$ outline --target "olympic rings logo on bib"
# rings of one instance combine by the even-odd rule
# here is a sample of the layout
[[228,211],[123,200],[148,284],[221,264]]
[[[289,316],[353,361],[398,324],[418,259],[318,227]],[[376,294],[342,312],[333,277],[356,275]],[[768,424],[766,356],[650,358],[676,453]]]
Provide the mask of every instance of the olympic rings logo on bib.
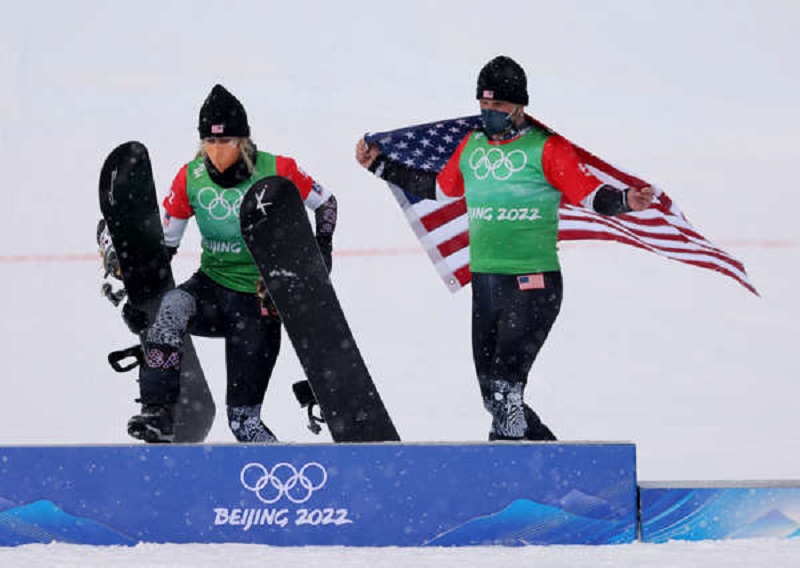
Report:
[[513,174],[522,170],[527,164],[528,158],[524,151],[517,149],[512,151],[507,154],[500,148],[493,147],[487,151],[483,148],[476,148],[469,157],[469,165],[473,171],[476,178],[480,180],[486,179],[490,176],[494,179],[499,181],[508,180]]
[[197,197],[199,205],[206,211],[212,219],[220,221],[225,220],[232,216],[239,218],[239,212],[243,197],[243,192],[237,188],[227,188],[220,191],[213,187],[205,187],[199,190]]

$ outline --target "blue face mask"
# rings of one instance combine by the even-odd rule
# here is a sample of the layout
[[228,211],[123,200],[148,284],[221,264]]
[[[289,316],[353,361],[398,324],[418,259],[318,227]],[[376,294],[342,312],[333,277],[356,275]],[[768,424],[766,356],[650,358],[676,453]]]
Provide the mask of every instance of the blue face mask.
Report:
[[512,120],[511,116],[513,113],[506,113],[501,111],[490,109],[481,109],[481,116],[483,127],[488,136],[492,136],[497,134],[501,134],[511,128],[512,124]]

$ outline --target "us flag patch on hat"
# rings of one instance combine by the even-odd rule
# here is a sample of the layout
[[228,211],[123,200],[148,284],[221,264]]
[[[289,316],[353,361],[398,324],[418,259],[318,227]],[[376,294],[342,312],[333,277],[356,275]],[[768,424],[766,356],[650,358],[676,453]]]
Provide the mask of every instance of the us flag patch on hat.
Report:
[[494,99],[494,91],[492,90],[484,90],[483,93],[483,97],[481,98],[490,99]]
[[224,132],[224,124],[214,124],[212,125],[211,126],[211,133],[214,134],[223,134]]

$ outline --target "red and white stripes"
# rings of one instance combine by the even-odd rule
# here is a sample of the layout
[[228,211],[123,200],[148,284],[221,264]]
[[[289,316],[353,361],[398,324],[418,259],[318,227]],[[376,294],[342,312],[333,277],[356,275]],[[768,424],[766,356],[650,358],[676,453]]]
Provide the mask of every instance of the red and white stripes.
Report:
[[[601,240],[614,241],[651,251],[680,262],[717,271],[734,279],[756,295],[756,290],[748,278],[742,263],[706,239],[692,227],[673,201],[662,191],[654,187],[655,197],[653,204],[645,211],[613,217],[602,216],[589,209],[563,204],[559,216],[559,240]],[[399,187],[389,185],[404,212],[408,221],[439,274],[451,291],[456,291],[470,282],[467,218],[465,200],[440,201],[424,200],[412,204]],[[621,188],[632,186],[646,186],[646,182],[610,165],[582,149],[576,147],[583,161],[596,176],[606,183]]]

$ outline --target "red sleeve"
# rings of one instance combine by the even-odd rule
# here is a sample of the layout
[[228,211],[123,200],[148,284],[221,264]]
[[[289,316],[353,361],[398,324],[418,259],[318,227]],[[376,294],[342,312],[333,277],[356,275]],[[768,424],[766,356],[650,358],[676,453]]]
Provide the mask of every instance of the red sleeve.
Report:
[[193,216],[194,212],[188,200],[187,187],[187,178],[188,164],[186,164],[180,170],[172,182],[171,190],[168,196],[164,199],[163,204],[166,213],[172,217],[182,219],[187,219]]
[[314,180],[296,164],[295,160],[291,158],[282,156],[276,156],[276,171],[277,175],[289,178],[296,185],[304,202],[314,187]]
[[464,194],[464,180],[460,168],[460,163],[461,155],[472,133],[470,131],[462,140],[448,161],[438,175],[436,181],[443,194],[449,197],[462,197]]
[[543,150],[542,158],[543,172],[548,182],[563,193],[567,200],[574,205],[579,205],[582,200],[604,183],[593,175],[579,159],[575,150],[571,143],[559,135],[552,135],[546,140]]

